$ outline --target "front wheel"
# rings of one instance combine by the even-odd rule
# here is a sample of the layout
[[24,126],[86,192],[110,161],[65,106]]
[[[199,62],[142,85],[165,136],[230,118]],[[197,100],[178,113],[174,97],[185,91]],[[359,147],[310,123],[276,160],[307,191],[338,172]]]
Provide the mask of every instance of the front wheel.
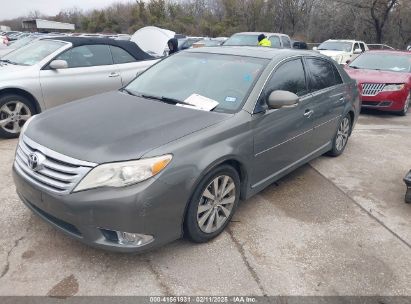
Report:
[[411,102],[411,92],[410,92],[404,104],[404,105],[403,109],[399,112],[397,113],[401,116],[406,116],[408,112]]
[[206,242],[219,235],[225,229],[232,217],[238,204],[240,193],[240,181],[239,176],[236,170],[230,166],[225,165],[214,169],[208,173],[198,185],[189,204],[184,223],[185,236],[190,240],[194,242],[201,243]]
[[351,117],[348,113],[340,122],[337,132],[333,140],[332,147],[328,154],[335,157],[341,155],[344,151],[348,142],[349,137],[351,133],[352,124]]
[[22,96],[14,94],[8,94],[6,95],[0,96],[0,137],[9,138],[15,138],[19,136],[21,129],[26,121],[36,112],[28,99]]

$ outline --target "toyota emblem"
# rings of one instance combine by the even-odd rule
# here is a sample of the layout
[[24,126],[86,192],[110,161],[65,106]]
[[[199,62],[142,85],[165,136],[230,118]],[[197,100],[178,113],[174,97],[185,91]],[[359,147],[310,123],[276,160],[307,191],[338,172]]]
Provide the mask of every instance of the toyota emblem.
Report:
[[44,155],[38,152],[33,152],[29,154],[28,159],[28,166],[34,171],[38,171],[42,169],[43,167],[43,163],[46,158]]

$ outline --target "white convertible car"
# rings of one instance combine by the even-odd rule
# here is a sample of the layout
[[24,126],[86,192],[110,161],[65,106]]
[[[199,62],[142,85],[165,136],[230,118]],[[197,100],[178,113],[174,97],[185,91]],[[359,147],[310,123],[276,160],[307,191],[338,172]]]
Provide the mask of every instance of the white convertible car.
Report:
[[159,60],[141,49],[134,42],[100,38],[68,37],[40,39],[3,56],[0,60],[0,136],[10,138],[18,136],[23,125],[32,115],[53,107],[75,100],[105,92],[119,89],[129,83],[139,73]]

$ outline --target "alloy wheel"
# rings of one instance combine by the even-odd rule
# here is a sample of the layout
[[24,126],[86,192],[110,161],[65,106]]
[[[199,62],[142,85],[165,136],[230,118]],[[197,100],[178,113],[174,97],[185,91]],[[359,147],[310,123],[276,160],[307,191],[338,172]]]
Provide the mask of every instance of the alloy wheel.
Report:
[[9,133],[15,134],[19,133],[21,129],[24,124],[32,115],[31,111],[27,105],[20,101],[11,101],[4,104],[0,109],[0,127],[5,131]]
[[350,121],[348,117],[345,117],[341,122],[339,128],[337,132],[336,144],[336,148],[338,151],[342,151],[347,143],[349,135],[350,129]]
[[205,233],[212,233],[220,229],[228,219],[233,210],[234,204],[236,200],[236,187],[233,179],[229,176],[225,175],[215,177],[204,190],[200,198],[197,213],[197,222],[200,229]]

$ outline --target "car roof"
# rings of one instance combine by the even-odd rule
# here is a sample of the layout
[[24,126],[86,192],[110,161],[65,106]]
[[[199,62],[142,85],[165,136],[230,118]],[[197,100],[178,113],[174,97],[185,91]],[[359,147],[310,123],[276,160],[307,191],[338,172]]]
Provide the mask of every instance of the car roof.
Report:
[[320,54],[320,53],[313,51],[294,49],[281,49],[265,47],[251,46],[219,46],[217,47],[206,47],[186,50],[185,52],[198,53],[205,53],[218,54],[239,56],[259,58],[266,59],[281,59],[293,56],[312,56],[324,58],[328,58],[329,57]]
[[145,52],[141,49],[139,47],[136,43],[130,41],[124,40],[116,40],[108,38],[83,37],[62,36],[60,37],[53,37],[43,38],[46,40],[51,40],[62,41],[71,43],[74,47],[88,45],[93,45],[97,44],[117,46],[125,50],[133,56],[137,60],[144,60],[155,59],[154,57]]
[[357,40],[340,39],[339,39],[330,39],[326,41],[335,41],[344,42],[348,42],[352,43],[359,42],[364,43],[363,41]]
[[411,52],[404,50],[396,50],[387,49],[383,50],[370,50],[366,52],[367,54],[370,53],[378,53],[391,54],[406,55],[411,56]]
[[288,38],[288,35],[281,33],[262,32],[241,32],[233,34],[235,35],[239,34],[244,35],[256,35],[263,34],[267,36],[271,36],[275,35],[282,36],[287,36]]

